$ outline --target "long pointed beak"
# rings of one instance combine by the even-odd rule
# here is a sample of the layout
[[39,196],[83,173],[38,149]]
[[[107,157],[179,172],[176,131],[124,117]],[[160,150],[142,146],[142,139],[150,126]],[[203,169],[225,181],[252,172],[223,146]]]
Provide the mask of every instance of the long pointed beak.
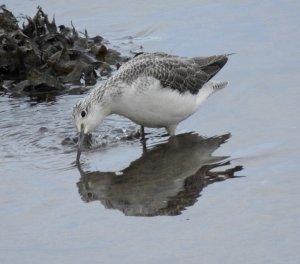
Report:
[[80,160],[80,156],[82,151],[83,145],[86,135],[84,132],[83,126],[80,132],[79,131],[78,146],[77,156],[76,159],[76,163],[79,164]]

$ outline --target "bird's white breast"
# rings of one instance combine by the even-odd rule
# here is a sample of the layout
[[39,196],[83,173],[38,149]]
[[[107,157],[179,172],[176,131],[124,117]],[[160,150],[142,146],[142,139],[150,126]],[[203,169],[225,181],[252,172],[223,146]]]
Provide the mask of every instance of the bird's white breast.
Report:
[[114,102],[112,108],[112,112],[118,114],[125,116],[138,124],[150,127],[165,127],[169,125],[177,124],[195,112],[203,101],[214,91],[211,86],[205,86],[200,89],[199,93],[194,95],[188,92],[184,93],[179,93],[178,91],[162,87],[159,81],[152,77],[140,77],[130,85],[123,84],[122,93]]

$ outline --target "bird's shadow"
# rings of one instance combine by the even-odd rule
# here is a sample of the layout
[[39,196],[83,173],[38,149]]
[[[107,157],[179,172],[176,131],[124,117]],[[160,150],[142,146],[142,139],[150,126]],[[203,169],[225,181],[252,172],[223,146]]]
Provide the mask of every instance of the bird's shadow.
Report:
[[[178,135],[170,138],[168,142],[157,145],[151,149],[143,153],[141,157],[134,161],[125,169],[120,172],[105,172],[97,171],[91,172],[85,171],[78,165],[81,177],[77,184],[80,195],[83,201],[88,202],[98,200],[108,209],[117,209],[129,216],[141,216],[178,215],[189,206],[194,205],[202,190],[210,184],[237,177],[235,172],[242,170],[242,166],[230,166],[229,156],[212,156],[212,153],[230,138],[230,134],[206,138],[193,133],[187,133]],[[215,169],[220,167],[225,167],[219,171]]]

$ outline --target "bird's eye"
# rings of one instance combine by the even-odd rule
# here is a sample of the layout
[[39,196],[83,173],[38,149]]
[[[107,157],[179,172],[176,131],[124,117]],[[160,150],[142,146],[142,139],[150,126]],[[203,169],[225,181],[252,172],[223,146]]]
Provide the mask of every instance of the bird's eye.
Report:
[[86,111],[84,109],[81,113],[81,117],[84,118],[86,115]]

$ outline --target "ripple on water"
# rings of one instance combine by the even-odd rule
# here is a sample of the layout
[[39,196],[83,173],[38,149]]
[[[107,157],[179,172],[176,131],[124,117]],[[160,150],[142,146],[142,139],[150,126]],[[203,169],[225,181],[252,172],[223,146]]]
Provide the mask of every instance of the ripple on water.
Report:
[[[80,96],[75,95],[73,96],[63,96],[59,97],[53,102],[49,102],[34,103],[26,98],[18,98],[0,97],[0,111],[3,117],[0,124],[1,133],[2,135],[0,139],[1,153],[0,152],[1,163],[8,163],[17,161],[26,163],[29,167],[40,166],[53,169],[64,169],[69,166],[75,157],[77,148],[77,133],[71,118],[71,111]],[[103,124],[93,133],[91,144],[88,151],[99,151],[101,148],[106,149],[121,144],[135,144],[141,146],[139,139],[135,135],[139,127],[127,119],[116,115],[114,115],[104,120]],[[166,139],[164,130],[154,129],[146,129],[147,135],[147,145],[151,146]]]

